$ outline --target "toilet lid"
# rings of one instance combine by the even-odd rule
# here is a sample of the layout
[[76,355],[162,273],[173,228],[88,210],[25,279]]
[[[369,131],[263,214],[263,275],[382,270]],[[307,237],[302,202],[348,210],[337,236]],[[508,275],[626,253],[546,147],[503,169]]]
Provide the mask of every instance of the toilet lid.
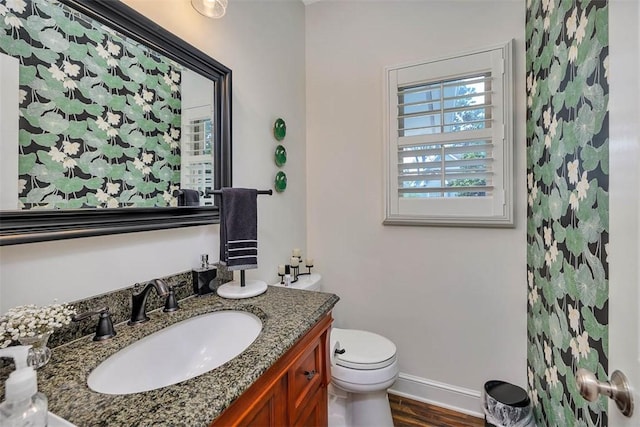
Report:
[[331,345],[332,351],[336,349],[340,351],[345,350],[342,353],[338,352],[334,352],[334,363],[340,366],[356,369],[366,370],[383,368],[392,364],[396,358],[396,347],[394,343],[388,339],[380,335],[367,331],[333,328],[331,332]]

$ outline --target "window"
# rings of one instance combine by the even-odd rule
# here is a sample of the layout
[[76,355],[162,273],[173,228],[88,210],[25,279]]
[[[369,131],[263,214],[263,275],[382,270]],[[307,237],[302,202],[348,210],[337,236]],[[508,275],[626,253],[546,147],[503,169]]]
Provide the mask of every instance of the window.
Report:
[[385,139],[386,171],[386,207],[385,224],[513,226],[512,103],[512,67],[511,63],[512,41],[503,46],[443,59],[387,69],[387,130]]

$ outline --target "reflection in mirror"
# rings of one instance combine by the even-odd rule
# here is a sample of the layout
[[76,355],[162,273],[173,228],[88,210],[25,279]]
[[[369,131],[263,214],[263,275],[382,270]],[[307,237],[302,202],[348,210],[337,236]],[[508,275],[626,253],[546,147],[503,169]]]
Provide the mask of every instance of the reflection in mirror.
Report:
[[[14,120],[2,120],[2,180],[0,210],[10,210],[185,206],[213,205],[212,200],[201,196],[214,187],[213,152],[214,82],[63,4],[48,0],[6,3],[4,33],[0,35],[1,112],[19,111]],[[12,150],[7,141],[18,141]]]
[[7,245],[121,233],[213,224],[219,221],[219,209],[211,199],[203,196],[208,190],[231,186],[231,70],[121,2],[114,0],[16,0],[0,3],[0,58],[0,245]]
[[211,81],[185,68],[183,72],[183,98],[180,179],[180,188],[173,189],[173,195],[179,194],[171,200],[171,205],[183,205],[190,206],[195,205],[206,206],[213,205],[213,195],[207,195],[207,190],[214,190],[213,162],[215,145],[213,139],[213,101],[214,89]]

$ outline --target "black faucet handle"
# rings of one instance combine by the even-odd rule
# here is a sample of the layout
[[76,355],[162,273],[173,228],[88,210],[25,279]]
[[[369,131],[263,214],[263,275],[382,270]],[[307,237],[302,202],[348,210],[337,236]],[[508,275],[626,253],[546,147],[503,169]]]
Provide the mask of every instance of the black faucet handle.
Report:
[[163,312],[173,312],[179,309],[179,307],[175,292],[174,286],[169,286],[169,289],[168,294],[165,301],[165,305],[163,309]]
[[99,314],[98,323],[96,327],[96,331],[93,340],[96,341],[100,341],[112,338],[116,335],[115,329],[114,329],[108,305],[98,308],[73,316],[72,320],[75,322],[79,322]]
[[104,306],[102,307],[96,308],[92,310],[87,311],[83,313],[74,315],[72,318],[73,321],[76,322],[82,321],[95,315],[105,313],[109,313],[109,308],[108,306]]
[[175,311],[179,309],[177,298],[175,294],[176,289],[187,285],[187,281],[183,281],[176,284],[170,285],[168,286],[169,290],[168,294],[165,301],[165,305],[163,309],[164,312],[171,312]]

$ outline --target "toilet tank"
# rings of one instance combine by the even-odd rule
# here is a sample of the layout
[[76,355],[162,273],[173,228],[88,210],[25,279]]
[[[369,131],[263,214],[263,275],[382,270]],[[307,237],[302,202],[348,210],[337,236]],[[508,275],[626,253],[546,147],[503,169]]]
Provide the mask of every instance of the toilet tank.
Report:
[[317,291],[321,290],[321,285],[322,279],[321,275],[317,273],[312,273],[308,275],[298,276],[298,281],[291,286],[301,289]]

